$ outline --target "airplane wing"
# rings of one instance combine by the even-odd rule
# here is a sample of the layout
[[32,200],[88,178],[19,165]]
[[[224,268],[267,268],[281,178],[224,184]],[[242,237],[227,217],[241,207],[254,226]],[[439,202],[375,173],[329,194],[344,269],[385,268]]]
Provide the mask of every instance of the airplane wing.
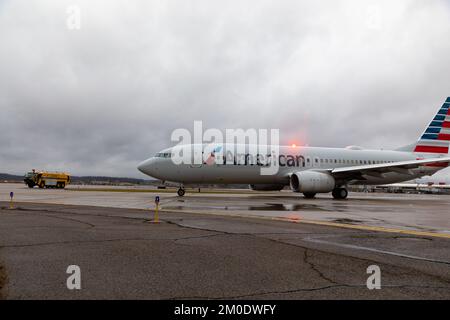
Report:
[[412,169],[428,165],[445,166],[450,163],[450,157],[443,157],[441,158],[434,158],[419,160],[412,160],[389,163],[368,165],[347,167],[337,168],[330,170],[330,174],[334,176],[338,180],[365,180],[364,175],[369,176],[383,178],[385,173],[393,172],[408,175],[413,175]]

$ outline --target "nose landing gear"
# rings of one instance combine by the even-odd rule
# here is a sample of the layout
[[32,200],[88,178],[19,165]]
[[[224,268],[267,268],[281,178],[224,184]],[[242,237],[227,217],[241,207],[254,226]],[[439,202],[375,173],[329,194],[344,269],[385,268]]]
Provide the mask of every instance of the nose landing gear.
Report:
[[185,191],[184,188],[180,187],[177,192],[178,196],[182,197],[183,196],[185,195]]

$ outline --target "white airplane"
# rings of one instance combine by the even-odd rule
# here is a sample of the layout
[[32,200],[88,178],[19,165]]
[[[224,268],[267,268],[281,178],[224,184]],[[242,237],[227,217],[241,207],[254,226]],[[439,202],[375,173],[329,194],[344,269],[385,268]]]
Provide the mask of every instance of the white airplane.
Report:
[[[278,162],[279,170],[275,175],[262,175],[260,169],[269,163],[260,163],[258,157],[246,154],[243,161],[235,155],[230,158],[222,150],[233,150],[237,145],[221,144],[214,148],[213,152],[202,155],[203,162],[199,164],[175,164],[172,158],[174,154],[174,147],[162,150],[154,156],[139,164],[138,169],[143,173],[161,180],[179,183],[178,195],[182,197],[185,193],[184,186],[191,184],[249,184],[252,189],[268,191],[280,190],[289,185],[293,192],[302,193],[307,198],[313,198],[318,193],[331,193],[335,199],[346,199],[348,195],[347,185],[381,185],[402,182],[434,174],[438,171],[448,167],[450,160],[449,154],[450,134],[450,96],[445,102],[423,134],[416,143],[390,151],[386,150],[369,150],[353,146],[342,148],[325,148],[297,146],[279,146]],[[190,150],[200,145],[176,146],[185,151]],[[206,145],[201,145],[201,150],[205,150]]]

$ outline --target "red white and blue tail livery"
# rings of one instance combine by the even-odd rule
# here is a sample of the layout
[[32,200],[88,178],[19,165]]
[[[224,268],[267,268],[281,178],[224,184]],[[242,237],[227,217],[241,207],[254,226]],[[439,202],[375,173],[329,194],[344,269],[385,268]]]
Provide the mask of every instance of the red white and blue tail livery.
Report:
[[449,152],[450,136],[450,97],[448,97],[428,127],[423,134],[415,147],[414,152],[421,153],[431,153],[446,154]]

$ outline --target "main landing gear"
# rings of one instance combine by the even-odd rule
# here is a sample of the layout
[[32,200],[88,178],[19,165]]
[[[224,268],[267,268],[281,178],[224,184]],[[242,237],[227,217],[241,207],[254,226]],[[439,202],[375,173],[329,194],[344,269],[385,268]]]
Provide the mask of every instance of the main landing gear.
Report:
[[183,196],[185,195],[185,191],[184,188],[180,187],[177,192],[178,196],[182,197]]
[[333,198],[339,200],[343,200],[347,198],[348,194],[348,192],[346,188],[335,188],[332,192]]

